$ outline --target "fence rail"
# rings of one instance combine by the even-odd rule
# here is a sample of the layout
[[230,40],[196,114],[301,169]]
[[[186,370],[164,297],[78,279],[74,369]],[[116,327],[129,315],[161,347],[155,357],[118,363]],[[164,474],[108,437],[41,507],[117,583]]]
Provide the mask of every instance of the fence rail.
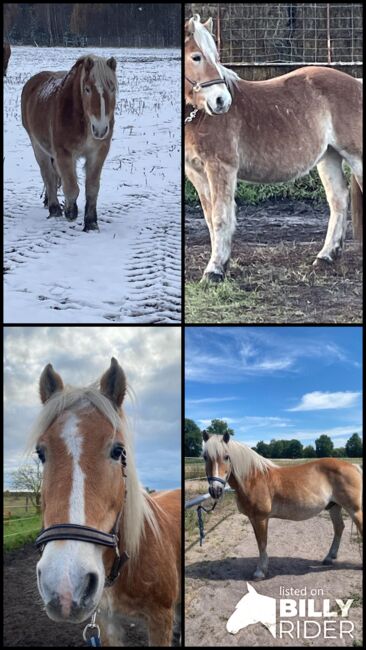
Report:
[[211,16],[214,20],[214,29],[222,63],[229,66],[300,65],[308,64],[333,65],[362,65],[363,55],[363,8],[362,3],[186,3],[186,18],[190,17],[193,13],[200,13],[202,22]]

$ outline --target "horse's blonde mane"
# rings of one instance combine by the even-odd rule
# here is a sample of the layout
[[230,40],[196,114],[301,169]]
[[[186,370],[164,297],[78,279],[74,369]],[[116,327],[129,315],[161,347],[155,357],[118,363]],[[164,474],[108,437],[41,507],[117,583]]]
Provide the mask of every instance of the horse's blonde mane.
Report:
[[240,78],[235,72],[222,65],[219,60],[219,56],[215,42],[215,41],[212,35],[204,26],[201,22],[199,14],[193,15],[195,28],[193,33],[193,37],[195,42],[207,60],[218,68],[226,82],[227,82],[231,91]]
[[270,467],[277,467],[272,461],[261,456],[245,444],[234,441],[231,438],[228,443],[225,443],[222,436],[212,435],[207,442],[204,443],[204,449],[213,461],[216,458],[223,458],[224,455],[229,455],[232,469],[232,474],[239,480],[245,480],[253,471],[258,471],[265,474]]
[[65,411],[95,407],[113,425],[114,435],[118,431],[123,431],[124,441],[127,457],[126,499],[122,518],[123,534],[127,552],[132,560],[137,558],[141,539],[145,531],[146,522],[157,538],[161,541],[161,533],[157,517],[158,513],[163,513],[159,505],[155,503],[143,488],[139,481],[135,464],[132,435],[123,411],[117,412],[111,402],[100,392],[98,382],[84,388],[77,388],[70,386],[65,386],[63,390],[56,393],[45,403],[32,429],[27,447],[28,454],[33,451],[40,437],[58,416]]

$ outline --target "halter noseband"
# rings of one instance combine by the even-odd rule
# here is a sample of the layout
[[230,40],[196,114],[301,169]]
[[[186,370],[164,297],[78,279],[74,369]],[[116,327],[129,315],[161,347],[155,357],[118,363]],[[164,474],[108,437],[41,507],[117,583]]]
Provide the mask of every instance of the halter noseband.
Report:
[[[49,541],[71,540],[80,541],[114,548],[116,556],[109,575],[105,579],[105,587],[111,586],[119,576],[122,567],[129,558],[127,552],[120,553],[119,544],[119,529],[122,513],[122,509],[118,514],[114,525],[110,533],[106,533],[92,527],[75,524],[57,524],[44,529],[40,533],[36,539],[35,544],[42,554],[45,546]],[[126,451],[123,446],[121,457],[122,477],[126,478],[125,467],[126,469]]]
[[225,480],[219,477],[215,477],[216,476],[212,477],[207,477],[208,482],[209,484],[215,481],[219,482],[220,483],[225,486],[227,481],[227,479],[225,479]]
[[194,92],[198,92],[203,88],[218,84],[224,83],[227,87],[227,83],[225,79],[221,78],[216,79],[204,82],[193,81],[185,75],[185,79],[192,85],[192,89]]

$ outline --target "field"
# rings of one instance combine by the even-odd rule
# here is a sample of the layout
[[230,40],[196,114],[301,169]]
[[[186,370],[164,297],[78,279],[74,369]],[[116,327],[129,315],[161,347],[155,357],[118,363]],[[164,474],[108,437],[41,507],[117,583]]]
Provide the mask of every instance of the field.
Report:
[[78,57],[87,53],[85,49],[14,47],[4,83],[4,207],[5,322],[89,323],[179,323],[181,316],[181,188],[180,165],[181,132],[180,117],[180,50],[133,50],[110,48],[95,49],[95,54],[116,57],[119,89],[115,115],[115,128],[110,151],[103,169],[98,204],[99,232],[83,233],[84,193],[83,161],[79,161],[78,172],[80,189],[79,216],[76,222],[70,223],[63,218],[48,219],[40,197],[43,189],[43,184],[28,136],[21,123],[20,98],[23,85],[32,74],[44,69],[69,70]]
[[20,547],[26,542],[33,541],[40,530],[42,526],[42,521],[41,514],[37,513],[36,509],[31,503],[29,499],[27,501],[24,495],[17,495],[13,493],[9,496],[4,496],[3,505],[3,524],[4,546],[5,550],[14,549]]
[[187,323],[331,323],[362,323],[362,257],[360,246],[353,242],[351,224],[348,225],[347,239],[343,255],[333,266],[313,267],[312,263],[324,242],[328,220],[328,206],[312,177],[310,184],[271,186],[251,186],[237,197],[237,227],[234,235],[229,277],[218,287],[199,283],[210,255],[209,233],[198,202],[188,191],[185,213],[185,312]]

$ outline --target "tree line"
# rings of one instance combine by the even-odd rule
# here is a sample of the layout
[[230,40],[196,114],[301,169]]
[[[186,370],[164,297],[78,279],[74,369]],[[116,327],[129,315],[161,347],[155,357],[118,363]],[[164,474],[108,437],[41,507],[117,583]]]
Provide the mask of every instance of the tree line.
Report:
[[[300,441],[295,439],[289,440],[279,440],[273,439],[268,443],[261,441],[256,444],[252,449],[265,458],[277,459],[286,458],[311,458],[334,457],[344,457],[355,458],[362,457],[363,453],[363,448],[362,441],[358,433],[354,433],[349,438],[344,447],[340,447],[336,448],[330,437],[324,434],[319,435],[315,441],[315,446],[311,445],[304,446]],[[185,419],[184,436],[184,452],[186,457],[197,457],[201,455],[202,451],[202,431],[194,421],[190,419]],[[234,435],[234,431],[222,420],[214,419],[206,429],[207,433],[223,435],[227,431],[230,435]]]
[[4,38],[13,44],[44,46],[83,45],[130,47],[181,47],[181,5],[177,3],[143,3],[4,3]]

